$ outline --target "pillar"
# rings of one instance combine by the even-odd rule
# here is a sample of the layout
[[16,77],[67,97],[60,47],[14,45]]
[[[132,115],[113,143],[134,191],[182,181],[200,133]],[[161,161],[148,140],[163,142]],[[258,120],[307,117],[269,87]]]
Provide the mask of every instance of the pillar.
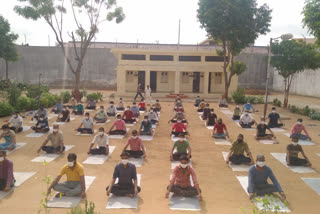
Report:
[[203,88],[204,86],[203,93],[206,95],[208,95],[209,79],[209,72],[204,72],[204,84]]
[[179,94],[180,92],[180,72],[181,71],[177,70],[175,72],[175,81],[174,79],[175,83],[175,88],[174,92],[175,94]]
[[122,69],[119,69],[118,67],[117,72],[117,94],[122,95],[126,94],[125,93],[125,89],[126,75],[126,71]]
[[146,70],[145,73],[145,88],[146,88],[148,84],[150,87],[150,70]]

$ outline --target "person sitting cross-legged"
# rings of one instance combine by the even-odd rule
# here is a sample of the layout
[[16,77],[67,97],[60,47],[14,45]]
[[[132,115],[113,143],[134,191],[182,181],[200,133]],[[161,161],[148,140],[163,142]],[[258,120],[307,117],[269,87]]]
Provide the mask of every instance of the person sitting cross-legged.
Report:
[[146,103],[145,103],[143,98],[142,98],[138,105],[140,111],[145,111],[146,107]]
[[197,107],[198,107],[201,102],[200,96],[196,96],[198,97],[196,98],[194,106]]
[[112,101],[110,101],[110,104],[107,108],[106,112],[109,117],[115,117],[117,113],[117,108],[114,106],[114,102]]
[[[185,140],[185,138],[183,134],[178,134],[179,140],[175,142],[171,151],[170,160],[173,161],[179,161],[181,156],[183,155],[187,155],[187,156],[190,160],[191,156],[191,150],[189,142]],[[176,152],[174,152],[175,150],[176,148]]]
[[182,122],[181,120],[177,120],[177,122],[172,126],[172,130],[171,134],[175,136],[176,138],[179,134],[183,134],[185,137],[185,135],[189,135],[190,137],[190,135],[187,130],[186,126]]
[[[181,155],[180,158],[180,165],[176,166],[173,171],[169,186],[167,187],[167,191],[165,195],[166,198],[168,198],[171,191],[173,193],[173,197],[176,196],[191,197],[198,196],[198,200],[202,200],[201,190],[194,170],[189,164],[189,159],[187,155]],[[193,182],[194,186],[191,185],[190,177],[191,177]]]
[[255,110],[253,106],[250,102],[251,101],[247,101],[247,103],[243,105],[243,112],[246,112],[251,113],[255,112]]
[[[297,118],[297,123],[293,126],[290,132],[290,136],[291,138],[293,137],[297,137],[301,140],[310,140],[310,141],[312,140],[309,134],[302,123],[303,121],[300,117],[298,120]],[[303,130],[305,133],[305,135],[301,134],[302,132]]]
[[[16,111],[13,116],[9,119],[8,124],[9,128],[15,132],[15,133],[19,133],[19,132],[23,131],[23,118],[18,114],[20,113]],[[10,124],[12,123],[12,125],[10,128]]]
[[108,116],[106,112],[104,110],[104,106],[100,106],[100,109],[98,110],[94,116],[94,121],[95,119],[96,123],[104,123],[108,120]]
[[187,122],[185,114],[181,111],[177,111],[179,112],[175,112],[175,114],[168,122],[168,123],[172,122],[170,123],[175,123],[179,120],[183,121],[181,122],[183,123],[187,123],[188,125],[188,120]]
[[34,119],[38,120],[41,114],[42,116],[43,114],[44,118],[47,118],[47,111],[41,104],[39,108],[35,113],[34,113],[31,119],[33,121]]
[[[125,121],[121,119],[121,115],[119,113],[116,118],[116,119],[111,127],[108,132],[109,135],[126,135],[127,132],[126,129]],[[115,130],[112,129],[115,127]]]
[[252,125],[256,124],[256,123],[252,116],[247,112],[245,112],[240,118],[239,123],[242,128],[251,128],[252,126]]
[[0,191],[8,192],[13,188],[16,181],[14,177],[13,168],[13,162],[7,159],[6,156],[6,151],[4,150],[0,150],[0,187]]
[[[88,154],[95,155],[108,155],[109,153],[109,140],[108,135],[104,133],[104,128],[100,126],[98,134],[96,135],[90,145],[88,152]],[[93,149],[93,147],[96,143],[97,146],[98,147]]]
[[[275,192],[279,192],[282,197],[283,200],[287,199],[279,183],[273,173],[270,167],[266,166],[265,163],[265,159],[264,155],[258,155],[256,159],[256,165],[251,166],[249,170],[248,177],[248,188],[247,190],[249,194],[249,199],[253,199],[255,195],[258,196],[263,196],[272,194]],[[269,184],[268,182],[268,178],[270,178],[273,183],[274,184]]]
[[71,109],[72,108],[73,109],[76,105],[76,101],[74,97],[72,97],[68,103],[64,105],[66,107]]
[[134,114],[134,115],[137,119],[140,115],[139,107],[136,105],[136,102],[133,102],[133,104],[130,109]]
[[[139,136],[137,130],[133,130],[132,132],[132,136],[128,139],[127,143],[123,150],[123,152],[127,152],[129,155],[129,157],[138,158],[142,157],[145,158],[146,158],[146,152],[144,147],[143,142]],[[128,146],[130,146],[130,150],[127,150]]]
[[127,107],[122,116],[122,118],[125,122],[126,123],[135,123],[136,121],[136,119],[134,113],[130,110],[130,106],[127,106]]
[[31,129],[33,130],[37,133],[45,133],[49,132],[50,129],[48,123],[48,119],[43,116],[45,115],[40,115],[38,120],[35,126],[32,126]]
[[[265,123],[265,119],[263,118],[261,118],[261,120],[260,124],[257,125],[256,139],[257,140],[262,140],[269,139],[267,140],[275,139],[276,139],[276,138],[274,134],[268,125]],[[266,130],[267,130],[272,134],[266,134]]]
[[[293,136],[295,137],[292,137],[292,143],[287,146],[287,152],[286,157],[287,165],[290,166],[304,166],[311,167],[312,165],[311,163],[305,154],[303,148],[302,150],[302,146],[298,144],[299,139],[297,136]],[[305,159],[302,159],[298,157],[299,152],[301,152],[301,153],[304,158]]]
[[[137,195],[141,190],[142,189],[138,186],[137,177],[136,166],[133,164],[128,162],[129,154],[126,152],[122,152],[120,156],[121,158],[121,163],[117,164],[115,167],[112,180],[111,179],[110,185],[106,188],[107,194],[107,196],[110,196],[110,192],[111,193],[116,196],[122,196],[133,197]],[[115,182],[118,177],[118,183],[115,184]]]
[[219,107],[222,108],[220,107],[224,108],[222,107],[226,108],[228,107],[228,105],[227,100],[224,95],[222,95],[221,99],[219,101]]
[[153,124],[158,124],[158,118],[159,120],[158,116],[159,115],[155,112],[153,108],[149,109],[151,110],[145,115],[149,117],[148,118],[151,122]]
[[123,111],[125,109],[124,106],[123,99],[121,98],[120,97],[117,105],[116,110],[121,111]]
[[[93,124],[93,120],[90,116],[89,112],[86,112],[85,114],[85,118],[83,118],[81,123],[79,127],[75,130],[83,134],[93,134],[94,130]],[[83,129],[82,127],[83,125]]]
[[84,111],[84,107],[82,103],[80,101],[73,109],[72,113],[76,115],[83,115]]
[[57,103],[52,107],[51,112],[55,112],[53,113],[58,114],[63,110],[63,106],[62,101],[60,98]]
[[[84,169],[82,165],[77,161],[77,155],[74,153],[70,153],[67,157],[68,162],[67,163],[61,170],[59,174],[53,181],[49,187],[47,191],[47,195],[49,195],[50,194],[52,189],[53,189],[58,192],[55,196],[59,198],[62,197],[69,197],[80,196],[83,198],[87,197],[86,196],[86,189],[85,180]],[[60,184],[59,182],[63,175],[66,175],[67,179],[68,180]]]
[[[229,153],[226,159],[226,163],[229,164],[230,161],[233,164],[239,165],[241,164],[252,165],[254,164],[254,160],[253,159],[252,154],[250,151],[247,143],[243,141],[243,137],[244,138],[242,134],[239,134],[236,141],[233,143]],[[248,157],[244,156],[244,152],[246,152],[247,156],[250,156]]]
[[157,99],[155,104],[154,105],[154,111],[156,112],[160,112],[161,110],[161,105],[158,99]]
[[224,139],[229,138],[229,136],[226,125],[223,123],[221,118],[219,118],[213,128],[213,132],[212,136],[217,139]]
[[0,143],[0,150],[8,150],[10,151],[16,148],[16,136],[14,131],[10,130],[9,126],[7,124],[3,124],[5,125],[2,125],[2,131],[3,131],[1,135],[0,134],[0,139],[3,138],[5,139],[5,143]]
[[241,112],[241,110],[238,104],[237,104],[234,109],[233,113],[232,120],[240,120]]
[[90,109],[95,110],[96,108],[96,102],[92,97],[88,102],[87,107],[86,105],[86,109]]
[[153,135],[152,122],[149,120],[147,114],[146,116],[145,114],[144,119],[141,123],[139,135]]
[[70,122],[70,112],[66,106],[64,106],[62,112],[60,112],[57,118],[56,122]]
[[271,112],[268,116],[269,120],[268,126],[269,125],[270,128],[278,128],[284,126],[284,125],[281,120],[280,117],[280,115],[276,112],[276,108],[274,107],[272,107],[272,114]]
[[209,115],[211,110],[209,106],[209,103],[206,103],[205,108],[203,110],[203,114],[201,116],[202,120],[207,120],[208,116]]
[[210,109],[210,113],[208,115],[206,123],[206,126],[214,126],[217,122],[217,116],[214,112],[214,109]]
[[203,112],[204,109],[206,104],[205,105],[204,99],[202,99],[198,107],[197,113],[198,112]]
[[[57,124],[53,124],[53,129],[51,133],[49,133],[46,139],[37,151],[38,154],[39,152],[40,154],[41,150],[46,152],[47,153],[57,153],[62,154],[65,150],[63,135],[64,134],[60,131],[59,130],[59,125]],[[50,140],[51,144],[51,146],[47,146],[47,144]]]

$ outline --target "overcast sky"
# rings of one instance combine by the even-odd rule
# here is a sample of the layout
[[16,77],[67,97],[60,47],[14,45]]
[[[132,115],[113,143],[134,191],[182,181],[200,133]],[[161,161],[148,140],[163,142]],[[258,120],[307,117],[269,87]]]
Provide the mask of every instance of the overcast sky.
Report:
[[[126,19],[120,24],[106,22],[100,26],[100,31],[96,37],[96,41],[105,42],[121,42],[158,43],[177,43],[178,37],[178,23],[181,18],[181,44],[196,44],[206,39],[206,32],[200,28],[200,24],[197,19],[198,0],[118,0],[118,5],[122,6],[126,15]],[[259,4],[267,3],[273,10],[272,17],[271,33],[258,38],[255,45],[266,46],[270,37],[277,37],[285,33],[291,33],[296,37],[310,37],[307,32],[302,26],[301,21],[303,17],[301,13],[305,0],[258,0]],[[54,36],[49,28],[43,20],[35,21],[27,20],[19,16],[13,11],[13,7],[18,4],[16,0],[4,0],[0,8],[0,14],[10,21],[12,31],[19,34],[18,44],[24,43],[25,39],[30,45],[47,46],[49,42],[51,46],[55,44]],[[70,23],[71,27],[72,19],[69,19]]]

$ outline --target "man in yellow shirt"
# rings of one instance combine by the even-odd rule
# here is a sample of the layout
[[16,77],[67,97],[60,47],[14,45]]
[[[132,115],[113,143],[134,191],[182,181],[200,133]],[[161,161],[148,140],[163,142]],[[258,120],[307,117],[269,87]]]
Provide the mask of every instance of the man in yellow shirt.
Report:
[[[82,165],[76,161],[78,156],[74,153],[70,153],[67,158],[68,160],[68,164],[67,164],[62,168],[60,173],[51,184],[49,188],[48,189],[47,194],[48,196],[51,192],[52,187],[55,191],[60,192],[55,196],[58,197],[66,196],[69,197],[76,196],[80,196],[83,198],[87,197],[86,196],[85,182],[84,173],[84,169]],[[58,183],[61,178],[65,173],[67,177],[67,181],[62,183]]]

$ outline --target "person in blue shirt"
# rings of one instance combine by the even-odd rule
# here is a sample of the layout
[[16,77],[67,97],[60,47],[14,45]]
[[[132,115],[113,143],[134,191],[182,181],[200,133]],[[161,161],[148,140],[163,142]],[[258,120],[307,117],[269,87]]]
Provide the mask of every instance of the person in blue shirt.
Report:
[[278,128],[284,126],[284,125],[280,119],[280,115],[276,112],[276,108],[274,107],[272,107],[272,114],[271,112],[268,116],[269,120],[268,126],[269,125],[270,128]]
[[243,112],[255,112],[255,110],[252,104],[248,101],[247,103],[243,105]]
[[62,112],[63,108],[62,100],[60,98],[57,103],[52,107],[51,112],[55,112],[53,113],[58,114]]
[[196,96],[198,97],[196,98],[194,106],[197,107],[198,107],[201,102],[200,96]]
[[49,132],[50,129],[48,123],[48,119],[43,116],[45,115],[41,115],[40,114],[39,119],[36,124],[36,125],[31,127],[31,129],[35,131],[37,133],[45,133]]
[[142,135],[153,135],[152,124],[150,120],[149,121],[147,114],[145,117],[144,115],[144,120],[142,122],[140,127],[140,131],[139,134]]
[[139,107],[136,105],[136,102],[133,102],[133,106],[132,104],[130,111],[131,110],[134,114],[137,119],[140,115]]

